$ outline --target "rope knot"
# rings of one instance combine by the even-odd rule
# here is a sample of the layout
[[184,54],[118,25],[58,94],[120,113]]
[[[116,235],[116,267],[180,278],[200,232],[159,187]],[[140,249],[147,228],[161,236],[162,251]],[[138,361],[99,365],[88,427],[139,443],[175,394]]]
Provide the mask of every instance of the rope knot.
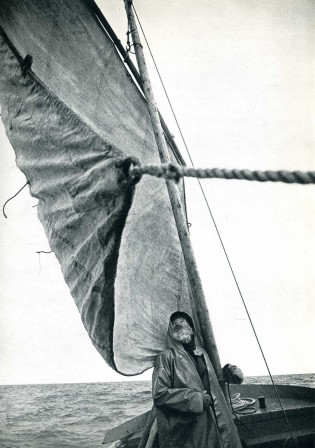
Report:
[[175,165],[171,163],[165,165],[165,174],[168,180],[174,180],[177,184],[182,176],[182,171],[180,166],[179,165]]
[[137,171],[136,168],[140,166],[140,161],[136,157],[130,156],[130,157],[120,160],[115,164],[116,168],[120,170],[121,174],[118,179],[119,184],[120,183],[127,183],[129,184],[134,185],[140,181],[142,175],[141,172]]
[[127,37],[126,47],[126,51],[127,53],[131,52],[129,53],[134,54],[136,53],[131,50],[133,46],[133,44],[131,44],[129,36],[134,30],[130,30],[128,25],[128,29],[126,33]]

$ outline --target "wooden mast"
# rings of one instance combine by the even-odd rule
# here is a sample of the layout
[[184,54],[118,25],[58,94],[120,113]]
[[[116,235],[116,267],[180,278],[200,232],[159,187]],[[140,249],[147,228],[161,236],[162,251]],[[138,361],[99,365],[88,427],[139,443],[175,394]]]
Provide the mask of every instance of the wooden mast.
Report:
[[[223,391],[225,386],[223,378],[220,360],[210,320],[205,298],[189,235],[184,212],[181,202],[178,187],[171,181],[166,181],[171,204],[177,228],[184,259],[189,282],[202,333],[204,343],[204,347],[209,356]],[[168,151],[161,124],[158,110],[155,101],[147,69],[136,23],[132,7],[132,1],[128,0],[124,0],[127,14],[132,36],[133,44],[142,81],[143,88],[147,102],[152,124],[161,162],[166,163],[170,161]]]
[[[99,8],[96,3],[92,3],[92,7],[96,17],[102,26],[102,29],[104,29],[115,45],[117,50],[133,76],[142,92],[144,93],[143,88],[142,80],[128,53],[124,48],[120,41]],[[159,113],[162,127],[167,139],[178,162],[183,165],[187,165],[177,147],[176,143],[165,122],[161,114]]]

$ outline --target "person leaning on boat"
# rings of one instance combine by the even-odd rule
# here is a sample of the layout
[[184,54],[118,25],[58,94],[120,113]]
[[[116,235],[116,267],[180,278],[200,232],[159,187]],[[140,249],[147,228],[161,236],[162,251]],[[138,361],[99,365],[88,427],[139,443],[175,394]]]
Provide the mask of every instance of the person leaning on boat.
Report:
[[168,349],[161,352],[157,357],[154,368],[152,385],[153,389],[153,399],[156,410],[159,448],[241,448],[241,444],[237,430],[214,371],[208,356],[204,350],[195,345],[194,324],[192,318],[185,312],[176,312],[171,314],[167,337]]

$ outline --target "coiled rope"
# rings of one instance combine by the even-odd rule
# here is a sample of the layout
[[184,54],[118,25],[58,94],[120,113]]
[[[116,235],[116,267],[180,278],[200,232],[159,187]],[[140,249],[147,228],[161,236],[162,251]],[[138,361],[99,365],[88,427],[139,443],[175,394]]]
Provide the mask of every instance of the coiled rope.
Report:
[[169,180],[173,180],[177,182],[184,177],[190,177],[202,179],[211,179],[242,180],[264,182],[281,182],[291,184],[315,184],[315,172],[313,171],[306,172],[298,171],[287,171],[283,170],[275,171],[262,171],[256,170],[252,171],[245,169],[231,169],[233,170],[215,168],[211,169],[207,168],[203,169],[199,169],[168,163],[170,164],[162,164],[158,166],[154,165],[131,165],[129,171],[130,177],[140,177],[146,174],[152,176]]
[[[229,396],[230,407],[233,414],[240,424],[250,433],[257,438],[257,434],[250,429],[239,417],[237,414],[241,414],[242,413],[239,408],[241,406],[238,406],[239,402],[241,402],[240,395],[241,394],[233,394],[231,397],[230,389],[230,385],[227,381],[228,398]],[[246,401],[246,406],[242,406],[243,409],[249,405],[249,409],[252,409],[247,413],[252,413],[256,412],[256,409],[254,405],[255,403],[255,399],[250,398],[250,403]],[[234,400],[234,402],[232,402],[232,397]],[[238,410],[235,409],[238,407]],[[243,400],[247,400],[246,398]]]
[[236,393],[230,396],[231,405],[233,409],[233,411],[242,414],[256,413],[256,409],[254,405],[256,400],[253,398],[244,398],[240,397],[240,393]]

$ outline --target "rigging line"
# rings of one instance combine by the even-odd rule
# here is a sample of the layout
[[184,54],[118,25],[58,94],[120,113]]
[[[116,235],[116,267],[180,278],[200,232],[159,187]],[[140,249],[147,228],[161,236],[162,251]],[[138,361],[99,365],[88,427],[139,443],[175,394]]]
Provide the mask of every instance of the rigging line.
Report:
[[126,34],[127,35],[126,52],[128,53],[135,54],[133,55],[137,54],[131,50],[131,48],[135,45],[130,43],[130,39],[129,37],[131,33],[132,35],[133,30],[130,29],[130,24],[128,19],[127,31]]
[[[137,13],[133,4],[132,2],[132,7],[134,11],[136,16],[143,35],[156,70],[162,86],[167,99],[168,103],[170,107],[174,118],[178,129],[189,157],[190,161],[193,167],[194,165],[191,157],[183,134],[176,115],[171,102],[165,86],[159,70],[149,44]],[[200,185],[201,189],[202,188],[200,182],[198,181]]]
[[226,169],[210,168],[199,169],[167,163],[168,164],[154,165],[135,165],[131,170],[131,174],[138,176],[141,176],[147,174],[158,177],[162,177],[167,180],[174,180],[178,182],[181,177],[190,177],[206,179],[213,179],[240,180],[264,182],[281,182],[289,184],[295,183],[304,185],[309,184],[315,184],[315,171],[301,172],[303,171],[287,171],[283,170],[273,171],[269,170],[265,171],[256,170],[252,171],[247,169],[234,169],[230,170]]
[[29,181],[27,181],[18,191],[18,192],[11,197],[4,203],[3,208],[3,214],[5,218],[8,218],[6,214],[5,213],[5,207],[9,201],[16,197],[25,187],[25,186],[29,184]]
[[[288,420],[286,413],[284,409],[276,386],[270,371],[269,367],[256,332],[241,291],[235,275],[230,261],[222,239],[213,215],[210,208],[209,204],[199,179],[198,180],[199,184],[209,212],[218,236],[226,258],[241,298],[254,333],[257,342],[262,355],[270,377],[278,399],[288,427],[292,437],[293,437],[291,426]],[[154,58],[149,45],[147,39],[136,11],[134,6],[132,2],[132,7],[134,11],[143,34],[145,40],[152,58],[163,87],[164,91],[166,95],[172,111],[174,117],[181,135],[186,149],[190,160],[193,166],[194,166],[191,156],[179,125],[175,114],[172,106],[171,106],[169,98],[162,80]]]
[[284,409],[282,403],[278,390],[276,386],[268,364],[261,345],[253,323],[246,304],[244,298],[237,280],[229,258],[222,240],[219,231],[215,222],[213,221],[223,249],[233,277],[236,285],[244,307],[248,318],[256,339],[258,345],[269,375],[271,380],[279,402],[281,409],[283,413],[289,430],[292,437],[293,437],[292,429]]
[[[194,168],[194,164],[192,158],[182,131],[176,115],[171,102],[165,86],[159,70],[147,39],[141,23],[136,10],[132,3],[132,6],[146,43],[152,59],[160,80],[162,86],[166,96],[168,103],[170,107],[178,129],[180,133],[183,142],[188,155],[190,162]],[[201,191],[209,212],[212,220],[218,234],[217,227],[206,196],[203,188],[199,179],[197,178],[198,183]],[[221,239],[219,235],[219,238],[222,246],[224,247]],[[188,212],[186,209],[187,220],[188,222]]]

